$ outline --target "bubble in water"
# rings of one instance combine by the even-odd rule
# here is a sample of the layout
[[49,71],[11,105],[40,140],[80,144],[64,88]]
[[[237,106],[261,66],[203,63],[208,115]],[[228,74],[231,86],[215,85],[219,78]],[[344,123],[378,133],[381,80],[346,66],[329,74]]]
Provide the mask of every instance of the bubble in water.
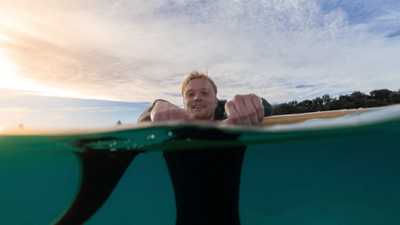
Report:
[[114,144],[109,144],[109,147],[112,147],[113,145]]
[[116,151],[118,149],[114,148],[111,148],[110,151]]
[[172,136],[173,133],[170,131],[168,132],[168,136]]
[[154,139],[155,137],[155,135],[153,133],[150,137],[152,138],[150,139]]

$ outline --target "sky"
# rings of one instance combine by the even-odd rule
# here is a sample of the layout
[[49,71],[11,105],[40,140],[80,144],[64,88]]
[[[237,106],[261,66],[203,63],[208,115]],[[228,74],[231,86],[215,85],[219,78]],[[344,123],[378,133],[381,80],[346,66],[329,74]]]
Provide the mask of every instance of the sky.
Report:
[[400,90],[400,1],[396,0],[194,0],[55,0],[0,0],[0,126],[17,126],[62,128],[67,127],[95,127],[114,126],[119,119],[124,124],[136,123],[138,116],[156,99],[162,98],[182,106],[180,91],[183,80],[194,70],[208,73],[218,86],[218,98],[231,100],[235,94],[254,93],[274,104],[295,100],[311,99],[327,93],[333,96],[359,91],[367,93],[375,89]]

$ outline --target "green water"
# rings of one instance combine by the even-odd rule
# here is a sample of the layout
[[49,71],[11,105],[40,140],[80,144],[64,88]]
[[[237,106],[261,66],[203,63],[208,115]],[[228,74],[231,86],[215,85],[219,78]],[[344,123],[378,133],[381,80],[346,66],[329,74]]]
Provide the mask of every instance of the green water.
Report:
[[[241,134],[237,141],[212,141],[191,139],[167,141],[175,136],[169,132],[174,129],[188,131],[188,127],[182,126],[162,127],[120,131],[99,134],[51,136],[0,137],[0,224],[49,224],[59,217],[71,204],[78,188],[80,175],[79,164],[75,153],[82,150],[73,146],[77,137],[85,139],[113,137],[117,139],[88,144],[95,149],[108,149],[112,151],[145,149],[150,151],[139,154],[130,165],[107,201],[85,224],[174,224],[176,217],[174,194],[167,167],[161,152],[163,148],[171,151],[175,148],[192,149],[209,146],[247,144],[241,177],[239,207],[241,224],[281,224],[312,225],[316,224],[333,225],[374,225],[378,224],[395,225],[400,224],[400,147],[400,119],[375,124],[320,130],[303,130],[259,132],[252,131],[226,130],[228,134]],[[209,131],[207,127],[197,127],[200,133]]]

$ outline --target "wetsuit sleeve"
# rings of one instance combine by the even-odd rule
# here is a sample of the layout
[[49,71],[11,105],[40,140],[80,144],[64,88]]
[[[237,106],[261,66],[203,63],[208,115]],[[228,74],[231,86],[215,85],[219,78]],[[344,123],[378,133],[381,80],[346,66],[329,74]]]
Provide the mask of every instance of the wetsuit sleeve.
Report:
[[273,115],[273,107],[266,99],[262,98],[260,99],[262,99],[262,103],[264,108],[264,117],[271,116]]
[[137,121],[137,123],[147,122],[151,122],[151,119],[150,114],[154,106],[157,101],[163,101],[167,102],[167,101],[162,99],[158,99],[156,100],[155,100],[153,104],[151,105],[153,106],[148,107],[139,117]]

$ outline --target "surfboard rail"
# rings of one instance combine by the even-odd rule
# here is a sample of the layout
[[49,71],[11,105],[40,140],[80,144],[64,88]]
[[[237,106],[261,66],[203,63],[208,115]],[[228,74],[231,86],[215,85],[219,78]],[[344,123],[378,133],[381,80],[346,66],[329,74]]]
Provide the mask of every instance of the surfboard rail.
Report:
[[272,125],[288,124],[293,123],[297,123],[312,119],[327,119],[340,117],[356,113],[360,113],[370,111],[378,108],[369,108],[365,109],[361,108],[360,109],[340,110],[333,110],[329,111],[315,112],[296,114],[290,114],[278,115],[269,117],[265,117],[262,122],[261,125],[265,126]]

